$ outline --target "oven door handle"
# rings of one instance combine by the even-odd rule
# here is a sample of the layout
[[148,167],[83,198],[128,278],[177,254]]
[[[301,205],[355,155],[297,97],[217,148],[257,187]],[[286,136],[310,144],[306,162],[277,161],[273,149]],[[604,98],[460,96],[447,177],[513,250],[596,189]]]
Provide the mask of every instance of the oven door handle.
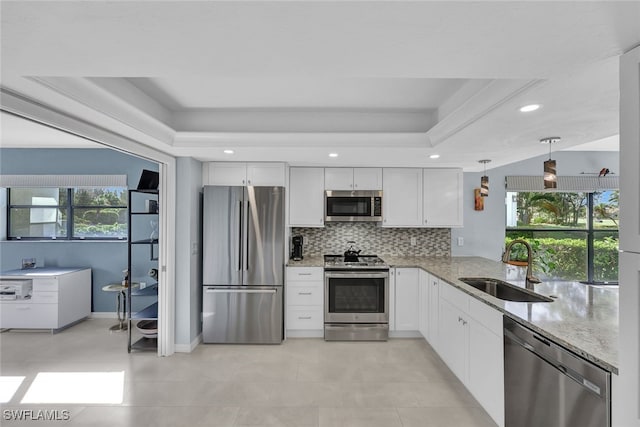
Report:
[[328,278],[388,278],[389,276],[388,271],[382,272],[373,272],[351,271],[325,271],[325,277]]

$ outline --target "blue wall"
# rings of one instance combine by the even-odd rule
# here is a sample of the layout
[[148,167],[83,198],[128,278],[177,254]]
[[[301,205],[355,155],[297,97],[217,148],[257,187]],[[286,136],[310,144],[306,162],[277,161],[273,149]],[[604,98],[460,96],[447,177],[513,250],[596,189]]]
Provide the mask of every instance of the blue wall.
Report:
[[[20,268],[22,258],[33,257],[37,259],[38,265],[67,267],[76,266],[88,267],[92,268],[92,312],[115,312],[115,294],[102,291],[104,285],[122,280],[122,270],[127,269],[127,242],[53,241],[0,241],[0,271]],[[13,175],[24,174],[127,174],[129,188],[136,188],[142,169],[158,170],[158,164],[109,149],[16,149],[2,148],[0,152],[0,173]],[[149,304],[150,299],[138,297],[132,308],[136,311]],[[143,261],[138,270],[146,272],[154,263]],[[152,282],[149,277],[139,276],[134,271],[133,280]],[[1,215],[7,215],[4,209]]]

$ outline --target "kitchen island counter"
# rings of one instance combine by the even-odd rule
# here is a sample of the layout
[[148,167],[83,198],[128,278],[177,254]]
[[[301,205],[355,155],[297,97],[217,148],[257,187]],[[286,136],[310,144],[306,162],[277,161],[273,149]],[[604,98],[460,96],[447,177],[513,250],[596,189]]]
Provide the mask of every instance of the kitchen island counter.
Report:
[[416,257],[382,256],[391,267],[421,268],[433,275],[466,293],[498,310],[511,318],[550,339],[566,347],[578,355],[611,372],[618,374],[618,286],[592,286],[573,281],[545,281],[534,285],[534,292],[554,298],[554,302],[544,303],[530,303],[506,301],[494,297],[457,280],[461,277],[484,277],[500,279],[520,287],[525,288],[525,274],[526,268],[513,266],[479,257]]

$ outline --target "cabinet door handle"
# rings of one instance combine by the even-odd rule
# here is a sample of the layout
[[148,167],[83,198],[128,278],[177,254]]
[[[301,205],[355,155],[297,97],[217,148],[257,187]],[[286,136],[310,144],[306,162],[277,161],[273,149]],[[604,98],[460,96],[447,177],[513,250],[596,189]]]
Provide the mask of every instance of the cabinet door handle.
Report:
[[311,316],[298,316],[298,319],[301,320],[310,320],[311,318]]
[[248,180],[247,183],[250,184],[251,184],[251,180]]
[[308,276],[312,275],[312,273],[298,273],[299,276]]
[[299,292],[298,295],[312,295],[312,292]]

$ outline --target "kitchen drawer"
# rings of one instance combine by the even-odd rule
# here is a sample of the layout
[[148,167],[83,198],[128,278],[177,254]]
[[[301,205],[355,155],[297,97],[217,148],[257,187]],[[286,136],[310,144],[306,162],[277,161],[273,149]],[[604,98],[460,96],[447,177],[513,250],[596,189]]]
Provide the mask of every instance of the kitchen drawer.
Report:
[[32,284],[33,282],[33,291],[34,293],[39,291],[50,292],[58,291],[58,278],[34,278]]
[[471,317],[495,334],[501,337],[503,333],[503,316],[499,311],[474,298],[469,298],[469,313]]
[[469,310],[469,296],[465,293],[457,289],[451,285],[445,282],[441,282],[440,293],[441,297],[445,299],[458,308],[467,314]]
[[291,330],[322,330],[324,327],[324,315],[322,306],[314,307],[299,307],[295,306],[293,307],[288,307],[287,312],[286,329]]
[[321,281],[320,283],[306,286],[295,284],[288,284],[286,293],[287,299],[286,301],[287,305],[301,305],[305,306],[314,305],[318,305],[322,306],[324,298],[323,295],[323,287]]
[[324,271],[323,267],[288,267],[286,270],[286,275],[287,281],[323,281]]
[[0,328],[23,328],[46,329],[54,329],[58,328],[58,304],[43,304],[21,303],[3,303],[0,304]]

